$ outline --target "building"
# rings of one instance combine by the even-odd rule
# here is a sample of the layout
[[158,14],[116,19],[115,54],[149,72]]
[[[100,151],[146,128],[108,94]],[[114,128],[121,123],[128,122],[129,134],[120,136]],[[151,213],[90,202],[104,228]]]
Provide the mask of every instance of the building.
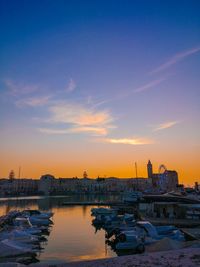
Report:
[[95,193],[93,194],[99,193],[103,194],[110,193],[118,193],[128,191],[136,191],[134,190],[144,191],[149,189],[151,185],[148,179],[144,178],[118,178],[114,177],[102,178],[99,177],[95,179],[87,178],[88,177],[80,178],[56,178],[49,174],[45,174],[47,175],[42,175],[39,181],[38,190],[40,194],[50,195],[53,194],[79,193]]
[[47,175],[42,175],[40,179],[38,189],[39,193],[41,193],[47,195],[51,194],[55,187],[55,180],[56,180],[54,176],[49,174],[45,174]]
[[[167,170],[165,166],[161,165],[158,173],[153,173],[153,166],[150,159],[147,164],[147,170],[148,178],[141,177],[133,178],[119,178],[113,177],[103,178],[99,177],[95,179],[88,178],[86,170],[83,174],[83,178],[79,178],[75,177],[71,178],[55,178],[53,175],[49,174],[42,175],[40,179],[16,179],[13,171],[11,171],[8,179],[0,179],[0,195],[27,195],[42,194],[49,195],[73,193],[99,193],[103,194],[112,193],[122,193],[127,191],[156,192],[165,192],[172,191],[177,189],[178,181],[178,176],[177,171]],[[196,188],[199,186],[196,184]]]
[[176,171],[168,170],[164,170],[166,171],[162,174],[160,174],[160,187],[162,190],[167,192],[176,190],[178,185],[178,175]]
[[39,181],[35,179],[31,179],[25,178],[18,179],[14,178],[16,179],[1,179],[0,182],[0,195],[3,196],[8,196],[12,195],[16,196],[25,195],[33,195],[38,194],[38,185]]
[[177,189],[178,183],[178,174],[176,171],[172,170],[167,170],[167,168],[163,165],[164,164],[160,165],[158,173],[153,173],[153,167],[151,161],[149,160],[147,165],[147,169],[148,179],[151,179],[152,183],[152,189],[161,191],[166,192],[172,191]]
[[147,168],[148,178],[152,178],[153,172],[153,167],[151,162],[149,159],[147,166]]

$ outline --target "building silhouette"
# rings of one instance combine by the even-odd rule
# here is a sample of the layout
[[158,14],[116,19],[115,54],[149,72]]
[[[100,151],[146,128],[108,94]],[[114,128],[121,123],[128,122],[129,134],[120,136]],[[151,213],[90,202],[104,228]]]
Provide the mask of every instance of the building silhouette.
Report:
[[152,164],[150,160],[149,160],[147,164],[147,168],[148,178],[152,178],[153,170]]

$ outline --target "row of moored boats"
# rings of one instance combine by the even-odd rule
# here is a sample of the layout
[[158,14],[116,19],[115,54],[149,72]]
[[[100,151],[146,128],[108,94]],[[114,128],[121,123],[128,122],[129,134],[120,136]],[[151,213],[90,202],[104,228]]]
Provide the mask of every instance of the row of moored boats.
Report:
[[145,251],[145,247],[149,245],[157,242],[165,238],[167,238],[178,241],[185,241],[184,235],[179,229],[174,226],[156,226],[152,225],[149,221],[136,220],[134,214],[129,214],[119,215],[117,210],[108,208],[91,208],[91,215],[94,216],[92,223],[97,229],[104,229],[106,233],[105,235],[106,239],[106,243],[118,254],[122,253],[121,252],[130,250],[136,253],[141,253]]
[[50,212],[42,212],[38,210],[25,210],[21,211],[11,211],[6,215],[1,217],[0,220],[0,262],[7,258],[8,259],[21,259],[23,263],[23,261],[35,258],[36,259],[37,254],[43,249],[43,245],[47,239],[46,238],[50,231],[50,226],[54,223],[51,219],[54,213]]

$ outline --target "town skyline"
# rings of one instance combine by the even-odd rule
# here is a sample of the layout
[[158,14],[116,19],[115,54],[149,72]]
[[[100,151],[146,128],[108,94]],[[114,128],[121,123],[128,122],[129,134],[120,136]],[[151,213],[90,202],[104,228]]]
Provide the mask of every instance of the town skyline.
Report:
[[132,176],[126,176],[121,177],[112,175],[109,176],[105,174],[104,175],[100,175],[92,176],[88,174],[87,170],[84,170],[79,176],[75,175],[74,175],[70,177],[65,175],[63,176],[57,176],[53,174],[48,172],[41,174],[37,177],[23,176],[22,173],[22,168],[23,167],[19,166],[18,172],[17,172],[12,169],[9,173],[7,177],[1,177],[1,179],[7,179],[11,180],[18,179],[18,180],[22,179],[34,179],[38,180],[47,175],[49,175],[55,178],[56,179],[72,179],[77,178],[79,179],[88,178],[93,180],[98,179],[114,178],[119,179],[149,179],[147,178],[157,179],[162,176],[165,171],[167,172],[171,172],[176,173],[178,181],[177,184],[181,185],[194,187],[196,182],[197,183],[198,183],[198,179],[193,183],[195,184],[184,184],[181,177],[179,177],[177,170],[167,169],[166,165],[162,164],[159,165],[158,169],[155,169],[155,167],[149,159],[146,165],[146,175],[142,176],[141,176],[139,171],[137,162],[134,162],[134,172]]
[[138,166],[138,176],[147,177],[146,168],[147,161],[151,158],[155,173],[163,163],[167,168],[178,171],[180,183],[192,185],[200,179],[200,126],[199,122],[200,114],[199,102],[200,96],[200,33],[199,1],[175,1],[171,2],[151,1],[61,1],[9,1],[0,1],[0,23],[5,26],[1,28],[0,59],[1,64],[0,85],[0,135],[1,139],[0,177],[7,177],[12,168],[18,176],[19,165],[21,168],[21,176],[39,178],[42,174],[49,173],[59,177],[80,177],[85,169],[91,177],[105,176],[128,177],[135,177],[135,161]]

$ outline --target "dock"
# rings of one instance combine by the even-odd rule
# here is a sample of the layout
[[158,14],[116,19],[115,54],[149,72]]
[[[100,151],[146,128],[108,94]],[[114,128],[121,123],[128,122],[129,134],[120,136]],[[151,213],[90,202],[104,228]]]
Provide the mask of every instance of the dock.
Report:
[[149,221],[154,225],[162,226],[165,225],[173,225],[179,228],[189,228],[196,227],[200,226],[200,220],[185,219],[181,219],[163,218],[156,218],[146,217],[142,219],[144,219]]
[[88,201],[84,202],[86,201],[81,201],[77,202],[63,202],[62,205],[71,206],[75,205],[86,206],[116,206],[121,205],[124,203],[122,202],[110,202],[108,201],[104,202]]

